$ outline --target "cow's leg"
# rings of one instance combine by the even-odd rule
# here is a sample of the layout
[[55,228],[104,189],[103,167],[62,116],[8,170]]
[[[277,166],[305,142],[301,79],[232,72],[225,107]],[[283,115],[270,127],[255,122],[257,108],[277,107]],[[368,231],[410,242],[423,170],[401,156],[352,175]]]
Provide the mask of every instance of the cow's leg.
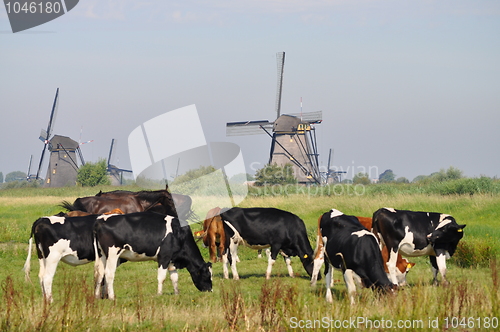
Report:
[[321,244],[316,250],[315,256],[313,262],[313,270],[311,278],[311,286],[315,286],[317,281],[318,275],[324,262],[324,248]]
[[271,247],[270,253],[268,255],[268,266],[266,272],[266,279],[270,279],[271,278],[272,268],[276,260],[278,254],[281,248]]
[[347,288],[348,296],[349,296],[351,305],[355,305],[355,300],[354,296],[356,292],[355,275],[354,271],[350,269],[346,269],[343,274],[345,283]]
[[237,254],[238,245],[235,241],[231,239],[229,247],[229,249],[231,256],[231,270],[233,275],[233,279],[235,280],[239,280],[239,277],[236,266],[237,260],[239,261]]
[[40,266],[38,276],[40,285],[42,292],[42,294],[45,298],[45,291],[43,283],[43,277],[45,273],[45,267],[46,263],[45,258],[40,258],[39,260],[39,264]]
[[446,255],[442,253],[437,256],[429,256],[432,268],[433,274],[433,284],[436,285],[438,284],[438,280],[437,278],[438,270],[441,275],[443,280],[443,285],[445,286],[449,285],[449,283],[446,279]]
[[209,249],[210,259],[214,264],[217,260],[217,253],[216,236],[213,234],[209,234],[209,244],[210,242]]
[[437,276],[438,272],[438,268],[436,258],[435,256],[429,256],[430,261],[431,265],[432,273],[433,271],[433,284],[436,285],[438,284]]
[[328,263],[326,264],[329,264],[329,268],[328,271],[325,276],[326,296],[326,300],[328,303],[332,303],[333,302],[333,298],[331,290],[331,288],[333,284],[333,267],[332,265]]
[[158,295],[162,295],[163,291],[163,283],[166,278],[167,272],[167,268],[164,268],[162,264],[158,264],[158,271],[157,278],[158,284],[157,293]]
[[102,256],[101,257],[97,257],[94,266],[94,271],[95,293],[95,297],[98,298],[104,297],[107,294],[105,284],[103,284],[105,269],[105,258],[106,257]]
[[389,251],[389,260],[386,262],[388,271],[389,271],[389,276],[392,283],[397,285],[398,283],[396,271],[397,267],[397,264],[396,266],[398,251],[394,250],[395,249],[390,249],[387,247]]
[[168,267],[168,271],[170,275],[170,279],[172,283],[174,291],[174,294],[179,294],[178,285],[178,274],[177,270],[173,264],[171,262]]
[[223,254],[222,255],[223,273],[224,279],[228,279],[229,278],[228,267],[227,268],[228,262],[228,251],[227,251]]
[[284,256],[284,259],[287,266],[287,271],[288,269],[289,276],[293,278],[294,276],[294,274],[291,263],[291,258],[288,256]]
[[448,280],[446,278],[446,263],[447,255],[442,253],[436,257],[437,262],[437,266],[440,273],[442,277],[442,281],[444,286],[448,286],[449,284]]
[[54,252],[50,252],[43,262],[45,266],[44,267],[43,275],[41,277],[42,292],[44,296],[47,301],[52,302],[52,286],[53,280],[58,264],[62,257],[61,254]]
[[108,293],[108,297],[111,301],[115,299],[113,283],[114,285],[114,278],[119,259],[120,249],[115,247],[109,247],[108,250],[108,255],[105,266],[105,279]]

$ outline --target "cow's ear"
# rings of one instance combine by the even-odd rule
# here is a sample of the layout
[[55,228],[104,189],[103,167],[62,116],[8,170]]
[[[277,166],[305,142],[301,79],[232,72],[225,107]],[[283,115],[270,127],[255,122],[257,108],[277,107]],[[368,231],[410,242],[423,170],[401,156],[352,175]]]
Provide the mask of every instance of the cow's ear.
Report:
[[466,224],[462,224],[464,225],[459,225],[459,230],[458,228],[457,232],[463,232],[463,230],[466,226]]

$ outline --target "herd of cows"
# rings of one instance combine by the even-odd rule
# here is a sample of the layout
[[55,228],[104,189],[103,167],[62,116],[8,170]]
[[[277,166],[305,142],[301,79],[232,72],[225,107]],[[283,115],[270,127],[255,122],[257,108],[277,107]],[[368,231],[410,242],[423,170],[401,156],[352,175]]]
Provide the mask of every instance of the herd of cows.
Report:
[[[167,189],[155,191],[114,191],[76,199],[74,203],[64,202],[60,205],[69,211],[58,215],[39,218],[32,226],[28,255],[24,269],[29,280],[32,245],[34,240],[40,265],[39,278],[44,298],[52,302],[52,284],[58,263],[62,261],[73,266],[94,262],[95,297],[115,298],[113,285],[116,268],[123,262],[153,260],[158,261],[158,294],[162,294],[162,286],[168,272],[174,288],[174,293],[178,293],[178,269],[187,269],[195,286],[201,291],[212,291],[212,263],[222,260],[224,278],[229,278],[228,263],[234,279],[239,279],[236,264],[239,260],[237,250],[241,244],[257,250],[267,249],[268,265],[265,275],[269,280],[278,254],[284,257],[290,277],[294,276],[290,257],[298,256],[313,285],[319,278],[321,266],[325,263],[326,301],[332,302],[331,285],[333,268],[342,270],[351,303],[353,303],[357,284],[387,292],[405,284],[407,271],[414,265],[400,255],[411,257],[427,255],[430,259],[435,283],[440,272],[443,284],[447,284],[446,275],[446,259],[453,255],[463,234],[464,225],[459,225],[452,216],[440,213],[410,211],[381,208],[374,213],[372,218],[351,216],[334,209],[323,214],[318,221],[316,248],[313,252],[303,220],[290,212],[274,208],[251,208],[211,209],[203,223],[203,231],[193,233],[185,221],[195,218],[189,196],[172,194]],[[209,248],[210,262],[205,262],[194,237],[201,238],[205,246]]]

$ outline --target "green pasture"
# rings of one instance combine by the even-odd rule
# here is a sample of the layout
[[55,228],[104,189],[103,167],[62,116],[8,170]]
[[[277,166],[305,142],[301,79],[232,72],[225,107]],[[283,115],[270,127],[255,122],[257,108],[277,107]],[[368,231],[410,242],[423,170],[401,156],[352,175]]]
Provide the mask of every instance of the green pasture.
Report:
[[[31,225],[40,216],[55,214],[62,210],[57,205],[62,201],[115,189],[116,188],[67,188],[55,189],[33,188],[0,190],[0,286],[0,331],[274,331],[314,331],[318,330],[347,331],[373,330],[440,331],[468,331],[499,330],[500,283],[497,259],[500,249],[500,194],[448,195],[409,193],[400,194],[370,193],[363,195],[323,195],[309,192],[282,196],[250,196],[239,205],[246,207],[255,206],[275,207],[294,212],[305,221],[312,247],[316,244],[315,236],[318,217],[333,207],[347,214],[368,216],[381,207],[440,212],[452,214],[460,224],[468,224],[456,255],[448,261],[448,279],[452,282],[449,287],[431,286],[432,276],[428,259],[420,257],[410,260],[417,263],[408,276],[409,285],[394,294],[382,295],[367,289],[358,290],[356,306],[350,306],[340,272],[335,271],[334,304],[326,304],[323,279],[314,289],[310,287],[309,280],[298,259],[292,259],[296,278],[289,278],[283,260],[276,261],[271,281],[264,278],[267,262],[265,258],[258,259],[256,251],[245,248],[240,249],[238,268],[241,281],[223,280],[221,263],[214,263],[213,293],[201,293],[194,286],[187,271],[181,270],[179,274],[180,295],[173,295],[171,284],[167,277],[163,296],[156,296],[156,262],[126,263],[118,268],[115,283],[116,301],[93,299],[93,264],[75,267],[60,263],[53,284],[54,303],[44,304],[38,282],[38,262],[34,254],[31,263],[31,281],[25,281],[22,269],[26,258]],[[199,246],[203,256],[208,260],[208,249]],[[194,224],[190,227],[195,231],[201,229],[201,225]],[[210,204],[210,198],[206,198],[202,204]]]

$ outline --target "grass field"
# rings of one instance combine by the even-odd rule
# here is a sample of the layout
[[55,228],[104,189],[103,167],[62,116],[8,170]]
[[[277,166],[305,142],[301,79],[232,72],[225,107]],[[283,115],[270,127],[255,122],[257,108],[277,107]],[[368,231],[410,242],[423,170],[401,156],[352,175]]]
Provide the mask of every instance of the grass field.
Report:
[[[118,267],[115,283],[116,301],[94,300],[93,295],[93,264],[73,268],[63,263],[59,265],[53,285],[54,302],[48,305],[43,302],[37,276],[38,264],[34,254],[32,261],[31,283],[25,281],[22,269],[27,253],[27,245],[31,224],[40,216],[55,214],[61,210],[57,205],[63,200],[72,200],[79,196],[94,195],[100,188],[26,189],[0,190],[0,251],[1,271],[0,331],[272,331],[331,330],[354,331],[364,330],[455,331],[498,330],[500,315],[500,283],[496,258],[500,250],[500,194],[468,195],[406,194],[392,195],[382,194],[331,196],[304,194],[281,196],[248,197],[241,205],[245,207],[256,206],[276,207],[293,212],[304,219],[313,248],[318,216],[334,207],[348,214],[369,216],[380,207],[388,206],[403,209],[433,211],[452,214],[460,224],[467,224],[464,237],[456,254],[448,263],[448,275],[451,285],[445,288],[432,286],[430,266],[426,258],[410,259],[417,263],[408,276],[409,285],[392,295],[379,295],[367,289],[359,290],[356,305],[350,306],[340,272],[335,272],[334,303],[329,305],[325,301],[324,283],[320,281],[315,289],[309,287],[309,280],[298,259],[294,257],[293,264],[296,278],[289,278],[284,261],[278,261],[273,268],[273,278],[267,282],[264,277],[267,262],[265,258],[257,259],[257,252],[244,248],[240,249],[238,269],[241,281],[223,280],[221,263],[214,264],[214,289],[212,293],[200,293],[194,286],[186,270],[179,272],[179,295],[174,295],[169,279],[165,283],[165,295],[156,296],[156,262],[128,263]],[[201,248],[202,255],[208,260],[208,249]],[[192,231],[201,230],[201,225],[192,225]],[[101,188],[105,191],[116,188]]]

